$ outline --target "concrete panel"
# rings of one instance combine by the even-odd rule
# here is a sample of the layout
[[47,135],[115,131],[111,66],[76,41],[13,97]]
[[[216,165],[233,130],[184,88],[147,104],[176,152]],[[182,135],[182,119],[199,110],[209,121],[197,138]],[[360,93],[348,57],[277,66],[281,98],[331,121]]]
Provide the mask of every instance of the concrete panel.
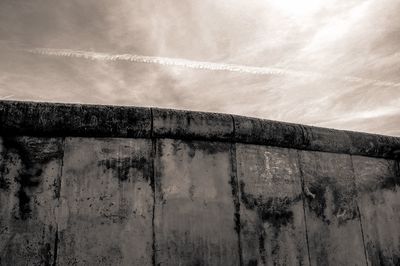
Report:
[[312,265],[365,265],[366,261],[363,243],[361,227],[359,216],[356,203],[356,192],[351,157],[348,155],[318,152],[310,152],[300,151],[300,166],[304,182],[304,191],[306,198],[306,204],[305,209],[308,234],[310,257]]
[[236,144],[238,178],[240,186],[241,245],[244,265],[309,265],[305,226],[300,174],[298,166],[298,154],[296,150],[252,145]]
[[150,140],[140,139],[101,139],[79,138],[66,138],[64,163],[61,188],[61,207],[58,213],[59,217],[58,229],[59,233],[58,255],[57,262],[61,265],[152,265],[152,222],[153,196],[151,184],[152,163],[150,159],[152,146]]
[[392,159],[399,158],[400,146],[400,137],[395,137],[382,135],[361,133],[362,132],[351,132],[347,131],[350,137],[352,144],[350,153],[354,155],[361,155],[375,157],[390,158]]
[[250,143],[292,148],[307,148],[308,144],[303,133],[303,126],[298,124],[287,123],[261,119],[252,118],[240,116],[233,116],[235,129],[234,141],[237,142]]
[[186,139],[192,140],[197,139],[215,141],[224,141],[248,143],[307,150],[350,154],[393,159],[398,158],[400,147],[400,138],[387,136],[306,126],[304,125],[216,113],[186,111],[152,108],[113,106],[28,102],[8,101],[0,100],[0,135],[60,136],[148,138],[152,137]]
[[0,101],[0,131],[2,135],[18,135],[53,136],[70,136],[93,137],[122,137],[149,138],[151,134],[151,113],[150,108],[113,106],[99,105],[89,105],[33,102]]
[[56,200],[61,171],[62,151],[62,139],[49,138],[17,137],[1,137],[0,142],[0,265],[51,265],[54,260],[54,250],[56,235],[56,219],[54,213],[56,206]]
[[358,192],[358,203],[360,210],[368,261],[370,265],[400,265],[400,179],[398,166],[396,161],[357,156],[353,156],[353,161]]
[[232,116],[224,114],[200,112],[185,111],[166,109],[162,109],[152,108],[153,116],[153,136],[163,138],[176,138],[193,140],[194,139],[206,139],[215,141],[222,140],[230,140],[233,136],[233,131],[234,133]]
[[239,116],[232,116],[234,121],[235,128],[233,142],[238,142],[264,145],[306,150],[349,154],[396,159],[400,150],[400,138],[396,137],[387,136],[372,134],[315,127],[298,124],[280,122],[276,121]]
[[235,229],[235,208],[231,183],[232,170],[230,150],[231,144],[225,143],[195,141],[191,142],[186,142],[178,140],[164,139],[157,142],[156,170],[156,202],[155,209],[156,265],[239,265],[238,235]]
[[307,144],[307,150],[320,151],[324,151],[340,153],[350,153],[352,150],[352,143],[349,132],[332,129],[323,128],[308,126],[303,126],[303,130],[305,138]]

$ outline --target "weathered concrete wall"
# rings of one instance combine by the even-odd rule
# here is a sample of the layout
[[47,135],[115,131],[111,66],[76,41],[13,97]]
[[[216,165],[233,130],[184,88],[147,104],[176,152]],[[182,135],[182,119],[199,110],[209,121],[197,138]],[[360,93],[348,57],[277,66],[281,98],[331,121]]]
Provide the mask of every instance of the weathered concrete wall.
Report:
[[400,265],[400,170],[399,164],[400,138],[311,127],[235,116],[160,109],[12,102],[0,102],[0,265]]

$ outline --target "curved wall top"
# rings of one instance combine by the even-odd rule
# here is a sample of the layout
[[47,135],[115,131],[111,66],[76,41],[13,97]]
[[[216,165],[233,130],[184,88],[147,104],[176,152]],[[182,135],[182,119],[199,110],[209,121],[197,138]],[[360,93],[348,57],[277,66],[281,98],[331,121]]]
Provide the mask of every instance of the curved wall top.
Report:
[[7,101],[0,101],[0,135],[63,136],[100,137],[131,138],[171,138],[248,143],[307,150],[349,154],[393,159],[400,157],[400,138],[388,136],[330,129],[246,117],[226,114],[187,111],[153,108],[71,104]]

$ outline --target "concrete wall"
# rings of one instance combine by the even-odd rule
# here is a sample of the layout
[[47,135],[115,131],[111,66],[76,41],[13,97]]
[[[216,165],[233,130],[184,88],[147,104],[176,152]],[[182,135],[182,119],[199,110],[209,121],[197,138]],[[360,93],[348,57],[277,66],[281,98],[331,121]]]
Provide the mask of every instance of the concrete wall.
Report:
[[0,105],[0,265],[400,265],[400,173],[399,164],[400,138],[311,127],[228,115],[144,108],[11,102],[3,101]]

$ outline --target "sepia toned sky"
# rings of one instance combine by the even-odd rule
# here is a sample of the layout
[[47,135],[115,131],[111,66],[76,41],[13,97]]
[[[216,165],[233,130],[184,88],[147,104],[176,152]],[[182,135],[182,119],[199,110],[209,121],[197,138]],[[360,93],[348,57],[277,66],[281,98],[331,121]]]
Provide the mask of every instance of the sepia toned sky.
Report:
[[229,113],[318,126],[400,136],[400,1],[396,0],[206,0],[84,0],[35,0],[0,0],[0,99],[149,106]]

